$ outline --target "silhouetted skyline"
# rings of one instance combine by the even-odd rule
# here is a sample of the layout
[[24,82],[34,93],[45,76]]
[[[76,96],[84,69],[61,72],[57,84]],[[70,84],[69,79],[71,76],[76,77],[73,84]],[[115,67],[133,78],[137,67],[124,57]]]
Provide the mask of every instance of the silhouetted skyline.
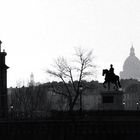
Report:
[[11,1],[9,0],[2,0],[1,2],[0,15],[1,19],[0,26],[0,38],[3,43],[3,49],[5,49],[8,55],[6,61],[7,65],[10,66],[10,70],[8,72],[8,87],[15,86],[17,81],[23,81],[27,82],[30,78],[30,74],[33,72],[36,82],[45,82],[49,81],[49,76],[43,71],[51,66],[53,60],[59,56],[64,56],[69,58],[73,53],[74,47],[80,47],[87,49],[93,49],[93,53],[95,57],[95,62],[99,68],[97,70],[98,74],[96,79],[100,81],[104,81],[104,77],[102,77],[102,69],[107,68],[107,70],[112,62],[115,68],[115,72],[118,76],[122,68],[123,64],[126,58],[129,54],[129,50],[132,44],[134,45],[135,51],[137,57],[140,58],[140,39],[140,27],[139,29],[140,21],[140,1],[133,1],[129,0],[125,1],[120,0],[116,1],[106,0],[107,1],[99,0],[75,0],[50,0],[52,1],[46,0],[33,0],[35,1],[27,0],[22,1],[16,0]]

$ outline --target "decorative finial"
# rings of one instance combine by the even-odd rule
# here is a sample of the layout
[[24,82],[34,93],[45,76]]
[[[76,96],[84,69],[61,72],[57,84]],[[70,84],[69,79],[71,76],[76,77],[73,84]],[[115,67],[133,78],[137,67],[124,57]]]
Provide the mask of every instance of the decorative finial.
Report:
[[132,43],[132,46],[130,50],[130,56],[135,56],[135,53],[134,48]]

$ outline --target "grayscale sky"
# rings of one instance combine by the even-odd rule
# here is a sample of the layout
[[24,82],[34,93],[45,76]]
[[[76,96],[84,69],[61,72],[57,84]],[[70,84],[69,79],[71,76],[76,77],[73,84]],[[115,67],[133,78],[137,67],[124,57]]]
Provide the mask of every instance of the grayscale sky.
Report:
[[35,82],[45,82],[49,81],[49,76],[43,71],[48,68],[49,68],[55,58],[59,56],[63,56],[70,57],[74,52],[74,47],[80,47],[87,49],[93,49],[93,53],[95,57],[95,62],[98,66],[98,72],[97,77],[92,80],[96,80],[103,81],[104,77],[101,76],[102,70],[104,68],[108,68],[111,63],[113,64],[115,69],[115,73],[119,75],[119,73],[122,69],[123,64],[125,60],[128,56],[132,42],[135,49],[136,56],[140,58],[140,0],[0,0],[0,38],[3,43],[1,47],[7,51],[6,63],[10,68],[8,71],[8,87],[15,86],[18,81],[23,81],[27,82],[29,80],[31,72],[33,72],[35,77]]

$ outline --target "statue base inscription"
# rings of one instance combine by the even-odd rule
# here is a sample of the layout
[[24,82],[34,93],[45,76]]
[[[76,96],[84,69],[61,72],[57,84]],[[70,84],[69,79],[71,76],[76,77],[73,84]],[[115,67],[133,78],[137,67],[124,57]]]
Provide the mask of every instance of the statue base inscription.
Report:
[[123,92],[121,91],[105,91],[101,92],[101,103],[100,110],[124,110],[123,101]]

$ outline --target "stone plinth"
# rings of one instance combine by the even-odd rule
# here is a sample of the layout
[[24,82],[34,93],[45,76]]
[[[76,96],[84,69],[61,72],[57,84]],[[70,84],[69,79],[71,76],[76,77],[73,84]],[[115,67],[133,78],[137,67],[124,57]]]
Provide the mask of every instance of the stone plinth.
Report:
[[101,93],[101,104],[100,109],[103,110],[124,110],[123,101],[123,92],[121,91],[104,91],[102,92]]

